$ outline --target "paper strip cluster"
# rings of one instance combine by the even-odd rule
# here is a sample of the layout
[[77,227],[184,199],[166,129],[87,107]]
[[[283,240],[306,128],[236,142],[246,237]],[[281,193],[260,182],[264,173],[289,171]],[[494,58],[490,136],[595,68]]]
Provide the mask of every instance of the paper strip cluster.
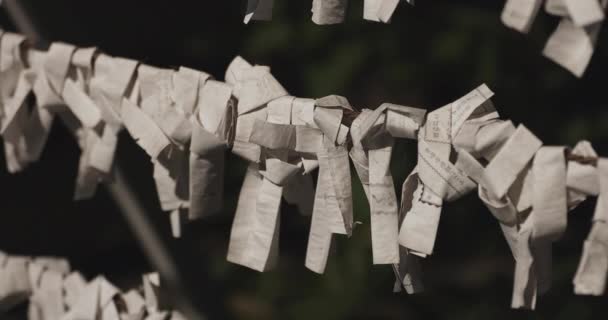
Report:
[[[9,172],[19,171],[38,159],[53,119],[60,119],[73,133],[82,149],[75,195],[76,200],[92,197],[99,182],[110,182],[118,132],[124,128],[150,157],[162,210],[170,213],[174,235],[179,236],[185,221],[221,213],[224,165],[226,149],[249,163],[233,222],[227,260],[262,272],[272,268],[278,256],[281,198],[295,205],[302,215],[312,215],[305,265],[314,272],[324,273],[334,234],[350,236],[354,226],[350,164],[354,165],[370,204],[373,263],[392,265],[397,281],[396,289],[414,293],[422,290],[419,260],[432,254],[443,205],[475,190],[499,223],[514,256],[516,266],[512,307],[534,309],[537,296],[547,291],[551,284],[551,244],[560,238],[567,225],[567,212],[589,196],[600,196],[591,233],[585,244],[580,266],[574,279],[576,293],[599,295],[604,292],[608,262],[608,212],[601,195],[608,191],[608,161],[597,156],[587,141],[573,148],[546,146],[523,125],[500,119],[490,99],[495,94],[483,84],[461,98],[428,114],[422,109],[386,103],[375,109],[356,110],[345,97],[332,95],[317,99],[295,98],[273,77],[268,66],[252,65],[238,56],[229,66],[223,83],[202,72],[182,67],[177,70],[157,68],[126,59],[108,56],[94,49],[54,43],[46,53],[27,49],[21,36],[5,32],[0,39],[0,107],[3,143]],[[418,143],[417,166],[404,182],[398,204],[389,167],[394,139],[415,139]],[[318,170],[316,187],[309,173]]]
[[116,320],[120,319],[137,320],[181,320],[185,319],[179,312],[169,310],[165,300],[162,295],[159,276],[155,273],[142,275],[142,287],[123,292],[101,276],[90,281],[86,280],[80,272],[71,270],[69,262],[64,259],[53,257],[29,257],[8,255],[0,251],[0,315],[17,305],[25,301],[29,301],[27,313],[28,320],[92,320],[101,319]]
[[[561,21],[557,28],[547,42],[542,54],[579,78],[583,76],[593,55],[598,37],[605,17],[605,12],[608,0],[507,0],[501,15],[501,19],[506,26],[523,33],[529,32],[544,2],[546,12],[552,15],[561,17]],[[348,0],[313,0],[312,7],[312,21],[317,24],[322,25],[338,24],[344,22],[347,8]],[[401,0],[365,0],[363,14],[365,20],[389,23],[398,5]],[[248,6],[244,22],[248,23],[252,20],[271,20],[274,0],[248,0]],[[406,1],[413,5],[413,0]]]
[[[547,42],[543,51],[543,55],[569,71],[577,77],[582,77],[591,59],[605,16],[605,11],[608,1],[604,0],[545,0],[545,12],[562,18],[560,23]],[[504,25],[523,33],[528,33],[543,3],[543,0],[507,0],[501,16]]]
[[[317,24],[324,25],[338,24],[344,22],[345,17],[348,5],[348,0],[312,0],[312,21]],[[402,0],[368,0],[364,0],[363,16],[365,20],[387,23],[389,23],[397,7]],[[244,23],[248,23],[252,20],[263,20],[267,21],[272,19],[272,13],[274,0],[248,0]],[[413,6],[415,0],[403,0]]]

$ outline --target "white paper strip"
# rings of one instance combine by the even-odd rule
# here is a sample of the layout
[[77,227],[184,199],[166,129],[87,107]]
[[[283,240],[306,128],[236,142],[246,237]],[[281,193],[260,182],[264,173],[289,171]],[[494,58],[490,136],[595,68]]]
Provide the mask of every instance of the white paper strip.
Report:
[[533,221],[533,238],[545,241],[554,241],[560,238],[567,226],[567,215],[566,172],[565,147],[542,147],[537,152],[534,159],[534,178],[533,205],[534,209],[532,217]]
[[533,157],[537,150],[542,146],[542,142],[535,136],[524,126],[520,125],[515,132],[500,150],[486,168],[486,172],[488,180],[488,188],[500,198],[504,196],[519,174]]
[[256,66],[245,70],[244,81],[242,81],[239,94],[238,113],[240,115],[250,112],[277,98],[287,95],[288,93],[270,73],[267,68],[261,68]]
[[[372,112],[366,109],[354,120],[351,126],[351,135],[354,146],[351,150],[350,155],[362,183],[370,204],[372,246],[373,260],[374,264],[399,264],[398,229],[398,208],[392,175],[390,173],[390,163],[392,150],[393,138],[385,132],[374,135],[374,140],[366,142],[373,147],[366,151],[363,146],[361,139],[370,133],[373,120],[379,117],[386,107],[380,107]],[[384,130],[384,121],[380,121],[382,130]]]
[[599,0],[563,0],[566,7],[568,11],[569,16],[577,27],[583,27],[600,22],[604,19],[604,10],[601,5]]
[[369,156],[370,168],[369,172],[370,188],[370,206],[372,235],[373,257],[374,264],[394,264],[399,263],[398,228],[398,218],[397,199],[395,193],[393,179],[390,173],[390,161],[392,149],[392,138],[390,145],[383,148],[374,149],[369,151]]
[[365,0],[364,3],[363,15],[366,20],[388,23],[390,20],[400,1],[401,0]]
[[6,260],[3,266],[0,267],[0,309],[6,310],[26,300],[31,292],[31,286],[28,273],[28,267],[29,259],[23,257],[9,256]]
[[190,158],[190,204],[189,219],[196,219],[215,214],[221,210],[223,203],[223,183],[226,143],[200,126],[196,121],[193,121],[193,128]]
[[516,308],[535,309],[538,288],[536,274],[536,268],[534,264],[534,258],[530,246],[530,239],[531,231],[528,227],[518,231],[516,226],[508,226],[501,223],[501,228],[510,247],[516,262],[515,268],[513,294],[511,307]]
[[122,103],[122,108],[121,117],[126,128],[135,141],[141,146],[152,159],[158,158],[162,151],[166,149],[170,145],[170,141],[156,125],[153,120],[136,106],[126,99],[124,99]]
[[[428,189],[424,189],[424,185],[419,182],[409,201],[402,201],[401,211],[404,216],[399,232],[399,244],[409,249],[412,254],[418,255],[423,257],[432,254],[436,237],[443,200]],[[409,194],[404,192],[412,192],[405,189],[405,182],[402,192],[402,199],[408,199]]]
[[48,270],[42,274],[39,286],[33,290],[33,294],[30,300],[31,302],[28,311],[28,319],[59,319],[64,314],[63,277],[60,273]]
[[199,87],[203,87],[210,75],[203,72],[183,67],[180,67],[178,71],[173,74],[173,93],[172,98],[178,108],[182,110],[186,117],[193,115],[195,111],[199,97]]
[[44,65],[44,70],[51,88],[55,93],[60,95],[63,91],[64,87],[64,83],[67,77],[72,57],[76,48],[72,45],[61,43],[52,43],[47,54],[47,58]]
[[101,118],[101,113],[92,100],[82,91],[78,87],[76,83],[73,80],[69,79],[65,82],[63,89],[62,96],[66,104],[74,114],[80,121],[84,127],[93,128],[100,124]]
[[568,10],[566,6],[565,0],[546,0],[545,5],[545,11],[550,14],[564,17],[569,15]]
[[65,291],[65,302],[68,308],[73,308],[84,291],[86,286],[86,281],[82,275],[78,272],[73,272],[64,278],[63,287]]
[[[101,110],[104,119],[108,125],[118,131],[121,126],[120,120],[121,108],[122,99],[127,95],[129,87],[132,83],[132,79],[137,68],[138,62],[128,59],[111,57],[101,53],[95,60],[94,73],[89,85],[91,98]],[[132,101],[133,104],[137,104],[137,101]],[[115,119],[110,122],[109,119]]]
[[542,0],[508,0],[505,5],[502,12],[501,19],[505,25],[516,30],[524,33],[528,33],[542,4]]
[[347,149],[343,146],[332,147],[332,143],[326,137],[324,142],[325,148],[317,154],[319,162],[319,176],[315,198],[311,227],[306,256],[306,267],[317,273],[323,273],[326,265],[333,233],[350,235],[353,227],[352,204],[352,195],[350,169]]
[[580,263],[573,281],[575,289],[575,293],[585,295],[592,295],[599,296],[604,294],[608,272],[608,205],[606,199],[608,192],[608,159],[600,158],[597,163],[598,177],[600,188],[600,195],[597,202],[595,210],[593,226],[591,231],[585,243]]
[[313,0],[312,9],[312,21],[317,24],[322,25],[343,23],[348,0]]
[[228,250],[227,260],[235,264],[246,265],[249,258],[247,249],[249,238],[249,231],[254,221],[254,217],[257,199],[257,191],[261,186],[264,177],[260,175],[257,164],[250,164],[246,172],[244,181],[241,187],[234,220],[233,221]]
[[562,19],[556,30],[551,36],[547,42],[542,54],[569,71],[577,77],[582,77],[592,57],[597,39],[601,26],[600,24],[592,25],[586,28],[578,27],[571,21],[567,19]]

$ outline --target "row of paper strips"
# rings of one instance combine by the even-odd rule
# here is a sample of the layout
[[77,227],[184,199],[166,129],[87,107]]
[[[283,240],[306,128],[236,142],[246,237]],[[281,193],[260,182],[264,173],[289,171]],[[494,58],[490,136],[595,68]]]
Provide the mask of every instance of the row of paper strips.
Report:
[[[314,23],[321,25],[325,25],[342,23],[344,20],[348,3],[348,0],[312,0],[312,19]],[[399,4],[400,0],[364,0],[364,19],[379,22],[389,23],[396,9]],[[274,0],[248,0],[244,23],[248,23],[252,20],[271,20]],[[414,0],[407,0],[405,1],[413,6]]]
[[[608,211],[601,195],[608,195],[608,161],[598,157],[588,142],[581,142],[573,149],[545,145],[523,125],[500,119],[491,101],[493,92],[484,84],[454,102],[432,111],[386,103],[375,109],[355,110],[344,97],[332,95],[317,99],[291,97],[266,66],[252,65],[238,56],[227,69],[224,82],[215,80],[209,74],[182,67],[177,70],[156,68],[132,60],[108,56],[92,48],[82,48],[55,42],[46,52],[27,49],[22,36],[5,31],[0,38],[0,126],[8,171],[17,172],[39,159],[54,118],[70,129],[82,150],[76,183],[75,199],[92,198],[99,183],[111,183],[114,157],[119,132],[124,129],[150,157],[162,210],[170,213],[173,233],[179,237],[185,221],[204,218],[221,212],[226,149],[249,163],[239,197],[226,259],[261,272],[272,268],[278,256],[279,212],[282,197],[312,219],[305,261],[306,267],[317,273],[324,273],[334,233],[350,236],[354,229],[350,161],[363,185],[370,207],[373,263],[392,265],[397,279],[395,289],[414,293],[422,290],[419,260],[432,254],[443,205],[475,190],[498,221],[516,262],[512,306],[516,308],[535,308],[536,296],[547,291],[551,283],[551,246],[565,231],[568,211],[590,196],[600,196],[590,232],[574,282],[576,294],[602,295],[608,269]],[[401,203],[397,201],[389,164],[395,139],[414,139],[418,141],[418,164],[403,184]],[[309,173],[319,170],[316,188]]]
[[[548,13],[562,18],[557,30],[550,37],[543,51],[543,55],[566,69],[577,77],[582,77],[591,59],[605,15],[607,0],[546,0],[545,9]],[[507,0],[501,16],[503,23],[507,26],[524,33],[528,33],[542,5],[545,0]],[[343,23],[347,8],[348,0],[313,0],[312,9],[312,20],[317,24],[323,25]],[[364,19],[379,22],[389,23],[398,5],[401,0],[364,0]],[[247,11],[244,22],[248,24],[250,20],[271,20],[274,0],[248,0]],[[413,0],[406,1],[413,5]]]
[[158,273],[151,273],[142,275],[142,286],[123,292],[101,276],[88,281],[84,277],[80,272],[72,270],[68,260],[54,257],[32,257],[8,255],[0,251],[0,316],[20,304],[28,301],[27,316],[28,320],[182,320],[186,319],[179,312],[170,310],[166,295],[161,289],[161,282]]

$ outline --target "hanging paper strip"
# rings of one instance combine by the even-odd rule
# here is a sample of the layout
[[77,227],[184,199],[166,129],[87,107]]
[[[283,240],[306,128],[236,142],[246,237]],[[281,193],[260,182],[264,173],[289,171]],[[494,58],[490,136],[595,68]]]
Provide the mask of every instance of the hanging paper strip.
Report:
[[179,312],[171,310],[162,294],[160,279],[157,273],[144,274],[142,287],[123,292],[112,284],[102,276],[87,281],[80,272],[72,270],[68,260],[52,257],[25,257],[8,255],[0,251],[0,315],[17,305],[25,301],[29,301],[27,312],[27,320],[73,320],[92,319],[117,320],[121,319],[142,320],[156,319],[175,320],[185,319]]
[[[390,264],[397,278],[395,289],[414,293],[422,290],[420,260],[434,253],[443,205],[474,191],[498,222],[515,260],[512,307],[534,309],[538,296],[551,287],[552,244],[562,238],[568,224],[568,212],[590,196],[599,196],[593,227],[584,245],[581,261],[574,280],[576,294],[603,294],[608,267],[607,213],[605,209],[606,161],[595,153],[589,142],[581,142],[572,150],[562,146],[547,146],[523,125],[500,119],[491,99],[494,93],[484,84],[455,101],[433,111],[387,103],[373,109],[355,109],[344,96],[330,95],[316,99],[291,96],[266,66],[253,65],[238,56],[227,69],[224,83],[205,73],[182,67],[177,70],[156,68],[132,60],[111,57],[94,49],[55,43],[46,52],[29,49],[20,35],[4,32],[0,36],[0,126],[8,171],[19,172],[39,157],[49,133],[50,124],[56,116],[72,132],[81,149],[75,195],[76,199],[91,198],[99,183],[111,183],[118,134],[124,129],[150,158],[161,208],[169,214],[174,236],[187,232],[186,221],[222,214],[224,169],[227,150],[247,162],[247,172],[241,189],[231,231],[227,255],[227,260],[261,272],[271,269],[278,259],[282,200],[295,205],[311,222],[304,265],[315,273],[323,273],[330,261],[334,234],[352,236],[354,224],[350,166],[351,161],[369,202],[373,264]],[[60,301],[56,293],[65,285],[80,293],[80,278],[59,267],[61,276],[30,265],[30,259],[0,255],[0,303],[8,308],[32,294],[31,313],[54,319],[61,311],[59,305],[82,304],[74,312],[121,313],[111,302],[115,291],[99,280],[84,295],[68,293]],[[401,187],[401,204],[398,200],[390,167],[391,159],[402,155],[394,154],[393,145],[397,139],[417,139],[417,164]],[[569,12],[552,2],[551,11]],[[160,308],[158,302],[151,301],[148,308]],[[92,300],[76,302],[78,295]],[[318,171],[315,187],[311,175]]]

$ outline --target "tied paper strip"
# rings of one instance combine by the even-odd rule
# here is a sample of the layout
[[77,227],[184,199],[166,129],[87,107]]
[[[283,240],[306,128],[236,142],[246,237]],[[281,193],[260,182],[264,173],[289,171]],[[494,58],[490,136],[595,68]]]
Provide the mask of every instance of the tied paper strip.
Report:
[[494,123],[479,131],[479,140],[483,142],[478,145],[480,154],[489,161],[484,173],[484,183],[480,184],[480,197],[489,209],[500,222],[503,233],[508,243],[516,262],[512,304],[512,308],[535,308],[537,294],[546,292],[550,285],[550,248],[544,244],[533,240],[532,235],[535,224],[534,211],[530,212],[533,200],[525,197],[533,191],[527,182],[532,173],[530,163],[536,153],[542,146],[542,142],[521,125],[515,131],[509,121],[504,124]]
[[99,277],[88,283],[85,287],[81,289],[81,295],[73,307],[60,318],[62,320],[90,319],[116,319],[120,318],[117,306],[114,301],[120,293],[118,289],[102,277]]
[[307,249],[305,265],[310,270],[320,274],[324,272],[327,262],[332,241],[333,234],[343,234],[348,236],[352,235],[353,221],[352,194],[350,168],[348,151],[346,145],[346,140],[349,130],[342,122],[344,110],[353,110],[346,98],[339,96],[328,96],[316,100],[313,118],[314,122],[323,133],[323,140],[320,148],[317,153],[317,158],[319,162],[319,175],[313,209],[311,227]]
[[[480,128],[477,134],[474,151],[489,162],[485,168],[465,150],[459,150],[459,159],[464,171],[479,184],[479,196],[491,212],[499,221],[503,232],[516,261],[512,308],[535,308],[537,294],[546,292],[550,288],[551,266],[551,241],[557,239],[566,226],[566,215],[567,211],[565,177],[565,157],[563,148],[549,147],[541,148],[542,142],[521,125],[516,131],[510,122],[499,121],[490,123]],[[529,164],[538,152],[533,168]],[[532,193],[532,197],[526,195]]]
[[[351,127],[351,136],[355,142],[350,154],[370,204],[373,264],[399,264],[398,233],[398,206],[392,177],[390,173],[390,160],[394,141],[392,137],[385,132],[373,133],[375,140],[369,142],[370,147],[367,152],[362,145],[361,126],[374,112],[364,109],[357,119],[353,123]],[[385,116],[378,120],[383,124]]]
[[79,94],[88,107],[89,112],[100,113],[102,122],[88,129],[78,125],[70,124],[69,117],[63,113],[61,118],[78,138],[82,151],[75,195],[75,199],[85,199],[93,196],[98,182],[111,180],[119,132],[123,126],[120,118],[122,98],[126,95],[135,73],[137,62],[131,60],[111,57],[97,52],[95,48],[76,49],[72,57],[71,73],[76,74],[76,81],[80,90]]
[[[577,77],[582,77],[592,57],[597,39],[605,17],[605,9],[608,1],[604,0],[548,0],[544,9],[547,13],[563,17],[556,30],[550,37],[543,51],[543,55],[569,71]],[[542,4],[542,0],[508,0],[502,12],[501,19],[505,25],[522,33],[528,33]]]
[[175,72],[173,70],[161,69],[141,64],[138,69],[139,94],[141,110],[146,113],[162,133],[169,141],[168,148],[153,161],[154,167],[154,177],[162,209],[170,213],[173,236],[181,237],[181,227],[184,222],[190,203],[189,198],[189,154],[186,149],[192,133],[192,127],[184,112],[173,102],[174,90],[173,81]]
[[25,64],[22,60],[23,54],[22,47],[25,39],[23,36],[7,32],[0,32],[0,133],[3,137],[4,151],[8,172],[15,173],[21,171],[30,163],[38,159],[42,150],[52,119],[47,111],[32,107],[33,112],[29,113],[27,109],[28,101],[36,75],[34,71],[25,68]]
[[[259,120],[255,122],[249,139],[269,149],[264,149],[264,170],[260,170],[257,178],[258,190],[245,190],[241,192],[241,197],[255,198],[255,201],[240,198],[237,213],[239,222],[248,221],[247,227],[237,224],[237,217],[234,222],[229,251],[229,260],[259,271],[266,271],[274,265],[278,252],[279,216],[280,204],[284,188],[294,176],[301,170],[300,166],[288,162],[288,150],[293,144],[285,143],[285,138],[291,135],[284,135],[283,131],[292,129],[290,122],[293,97],[284,97],[269,102],[266,108],[268,116],[267,122],[268,126],[260,126],[263,122]],[[252,211],[251,207],[244,209],[240,204],[250,201],[255,204]],[[250,166],[250,170],[256,168]]]
[[31,286],[28,274],[29,259],[25,257],[3,255],[0,262],[0,312],[8,310],[27,299],[31,292]]
[[[219,103],[219,109],[201,110],[216,103],[204,103],[200,95],[209,77],[191,70],[170,70],[141,66],[134,78],[138,62],[97,54],[94,48],[72,50],[66,45],[56,45],[52,52],[21,51],[21,37],[3,33],[0,51],[0,74],[7,82],[0,83],[3,129],[7,132],[21,122],[18,111],[24,109],[21,103],[31,92],[42,97],[50,92],[60,101],[78,98],[85,102],[56,110],[48,106],[77,135],[82,146],[94,145],[108,132],[115,133],[124,125],[163,171],[155,174],[160,179],[159,191],[164,208],[178,207],[179,213],[189,205],[188,199],[175,199],[184,182],[189,181],[183,155],[189,152],[193,116],[205,130],[220,124],[214,134],[222,136],[227,145],[233,145],[233,152],[251,162],[249,190],[241,192],[241,198],[253,203],[240,206],[239,223],[233,229],[236,248],[249,240],[251,220],[263,233],[255,236],[264,250],[250,262],[258,269],[267,269],[276,255],[278,227],[278,199],[285,197],[288,202],[294,201],[302,212],[310,211],[294,190],[312,187],[310,181],[299,179],[301,172],[309,173],[318,167],[320,172],[313,208],[313,220],[307,253],[307,266],[318,273],[324,271],[333,233],[351,234],[352,230],[352,198],[350,187],[348,125],[354,112],[344,97],[330,96],[316,100],[290,97],[265,66],[253,66],[239,58],[235,59],[226,74],[226,80],[238,102],[235,108],[225,107],[231,103]],[[559,237],[566,224],[564,208],[573,208],[588,196],[600,193],[598,173],[570,159],[567,168],[567,191],[563,187],[563,148],[541,148],[542,143],[521,125],[517,129],[508,121],[500,121],[489,99],[491,92],[483,86],[467,96],[430,114],[425,121],[413,121],[413,115],[393,105],[383,107],[365,121],[367,111],[360,116],[366,125],[353,126],[352,145],[360,143],[368,158],[368,182],[386,188],[390,145],[378,133],[384,130],[393,137],[419,137],[419,164],[404,184],[398,225],[406,226],[414,221],[421,226],[406,233],[402,227],[399,236],[422,239],[419,250],[408,247],[399,248],[399,265],[394,265],[399,284],[409,292],[420,290],[416,257],[431,254],[442,202],[460,197],[474,187],[469,179],[479,184],[479,196],[498,219],[516,260],[513,307],[533,308],[538,294],[548,290],[550,283],[550,243]],[[577,293],[604,291],[605,267],[603,210],[596,210],[596,217],[575,282]],[[590,147],[580,143],[572,153],[585,157],[597,158]],[[28,131],[18,131],[17,147],[28,146]],[[387,255],[379,254],[377,260],[394,259],[394,246],[388,245]],[[89,112],[94,106],[99,109],[100,121],[90,121]],[[428,210],[430,219],[415,221],[415,212]],[[485,158],[488,163],[484,169],[477,158]],[[381,142],[379,148],[372,148],[375,138]],[[371,184],[367,194],[375,201]],[[108,306],[108,314],[115,314],[115,308]],[[22,56],[27,57],[29,64],[20,60]]]
[[63,291],[64,289],[64,273],[34,263],[29,267],[30,277],[30,281],[32,285],[32,294],[28,308],[28,319],[33,320],[60,319],[64,312],[64,306],[65,304]]
[[[185,320],[184,316],[178,312],[173,310],[168,302],[169,298],[163,290],[163,286],[159,274],[155,272],[142,275],[143,289],[144,294],[143,301],[143,306],[142,305],[141,296],[137,295],[132,303],[127,305],[128,309],[122,312],[127,312],[131,314],[135,313],[142,316],[141,318],[137,317],[135,319],[149,320],[153,319],[164,320]],[[128,298],[123,294],[123,299],[125,302],[129,302]],[[143,309],[143,312],[136,312]]]
[[[226,79],[233,84],[235,96],[239,97],[237,123],[233,151],[252,162],[249,167],[242,187],[232,228],[227,260],[260,271],[266,271],[275,264],[278,253],[279,211],[284,188],[292,177],[299,171],[300,167],[287,162],[289,145],[284,143],[284,128],[290,128],[293,97],[284,97],[288,94],[270,73],[267,67],[251,65],[241,58],[236,58],[227,71]],[[264,166],[260,169],[260,162]]]
[[523,33],[528,33],[542,4],[542,0],[507,0],[502,12],[501,17],[502,22],[508,27]]
[[389,23],[394,12],[399,4],[400,0],[364,0],[364,19],[372,21],[380,22]]
[[[246,181],[241,192],[232,231],[228,257],[229,260],[259,271],[266,271],[275,263],[278,252],[279,212],[280,201],[283,196],[288,201],[296,204],[302,213],[306,213],[311,210],[306,202],[312,200],[312,184],[305,179],[300,178],[303,165],[300,158],[293,152],[297,149],[296,144],[296,128],[295,123],[301,123],[292,118],[294,106],[301,106],[294,97],[286,96],[271,101],[266,105],[267,121],[256,119],[252,126],[249,141],[262,147],[264,170],[260,170],[256,165],[252,164],[248,171]],[[286,192],[298,185],[301,189],[291,191],[291,196]],[[255,189],[247,187],[251,180],[253,185],[259,185]],[[251,203],[255,210],[250,210],[246,203]]]
[[566,69],[579,78],[582,77],[590,61],[594,51],[596,42],[601,28],[601,22],[587,27],[578,27],[571,21],[567,19],[562,19],[557,29],[550,37],[543,51],[543,55]]
[[[76,201],[92,197],[99,182],[110,179],[119,131],[122,125],[118,113],[122,97],[125,93],[134,73],[136,62],[127,59],[113,58],[103,55],[98,56],[95,48],[76,49],[69,45],[59,43],[51,46],[46,58],[42,74],[46,76],[35,83],[34,90],[42,105],[58,113],[61,119],[77,139],[82,150],[75,194]],[[65,103],[67,108],[57,107]],[[95,72],[92,71],[95,63]]]
[[81,152],[74,200],[80,200],[90,198],[94,195],[99,181],[110,180],[118,137],[116,131],[109,129],[109,123],[117,122],[114,116],[103,111],[91,97],[86,90],[90,84],[93,73],[93,60],[97,50],[93,48],[75,50],[72,56],[69,72],[76,76],[65,80],[63,99],[70,110],[80,122],[76,125],[67,123],[66,111],[61,118],[78,140]]
[[565,0],[561,1],[551,1],[547,2],[547,12],[563,17],[555,32],[550,37],[543,51],[543,55],[565,68],[578,77],[582,77],[590,61],[594,51],[596,42],[603,23],[605,9],[608,4],[607,0]]
[[394,139],[391,133],[407,132],[404,138],[416,139],[415,135],[424,117],[425,110],[399,106],[390,104],[384,104],[373,111],[364,109],[351,126],[351,136],[354,144],[350,154],[370,204],[373,257],[374,264],[399,264],[398,235],[398,208],[393,181],[390,171],[390,161]]
[[[52,257],[27,257],[13,256],[0,252],[0,316],[19,304],[28,300],[27,313],[27,320],[77,320],[88,319],[111,320],[123,319],[138,320],[150,319],[181,320],[186,319],[178,312],[172,311],[165,298],[158,274],[148,274],[143,276],[143,289],[133,289],[123,292],[101,276],[87,282],[79,272],[71,270],[69,262],[64,259]],[[143,297],[138,291],[144,291]]]
[[399,215],[393,180],[390,171],[390,159],[394,137],[415,139],[417,131],[424,118],[425,110],[389,104],[384,104],[373,111],[364,109],[351,125],[351,135],[353,142],[353,147],[350,152],[350,156],[361,181],[370,205],[373,260],[374,264],[393,264],[396,277],[396,290],[401,290],[402,285],[409,294],[422,291],[417,258],[409,254],[406,248],[399,248],[398,237]]
[[193,128],[190,155],[190,195],[191,199],[189,216],[191,220],[212,215],[221,211],[223,200],[223,178],[226,148],[228,143],[228,136],[225,131],[233,125],[229,112],[234,112],[231,86],[214,80],[209,80],[201,86],[197,115],[191,118]]
[[449,201],[459,198],[473,189],[475,185],[460,169],[449,161],[453,136],[456,138],[469,118],[476,119],[483,119],[496,117],[493,107],[486,102],[493,94],[484,84],[472,92],[451,104],[430,113],[419,133],[418,142],[418,163],[412,174],[417,174],[420,182],[415,189],[407,188],[405,182],[402,192],[402,199],[411,199],[410,204],[402,201],[401,210],[404,216],[399,235],[399,243],[410,250],[410,253],[423,257],[432,254],[438,226],[441,209],[444,199]]
[[259,163],[261,155],[261,146],[249,142],[254,123],[258,120],[266,120],[266,109],[262,107],[273,100],[287,95],[287,92],[270,73],[270,68],[263,66],[253,66],[240,57],[236,57],[229,66],[225,76],[226,82],[234,87],[233,94],[238,100],[237,109],[237,117],[234,140],[232,148],[233,153],[251,162]]
[[319,25],[338,24],[343,22],[345,17],[348,0],[313,0],[312,7],[312,21]]
[[[606,195],[608,191],[608,160],[600,157],[597,161],[597,169],[590,165],[577,165],[570,168],[568,176],[568,185],[572,187],[578,192],[585,195],[599,195],[596,205],[592,228],[590,233],[584,244],[582,257],[573,281],[576,294],[600,296],[604,294],[606,285],[606,279],[608,272],[608,208],[606,208]],[[578,151],[578,155],[598,157],[588,143],[586,148],[574,149],[573,153]]]
[[[348,3],[348,0],[313,0],[312,9],[313,14],[312,19],[314,23],[321,25],[338,24],[343,22],[345,17]],[[389,23],[396,9],[399,4],[400,0],[364,0],[363,16],[365,20],[388,23]],[[414,0],[407,0],[408,4],[414,5]]]
[[[534,190],[533,191],[533,211],[530,218],[533,220],[533,230],[532,237],[533,245],[542,250],[546,250],[546,252],[541,253],[541,257],[548,257],[549,261],[545,264],[550,268],[551,264],[551,243],[559,239],[564,232],[567,226],[567,218],[568,208],[567,201],[566,170],[565,147],[541,147],[536,154],[533,163]],[[550,278],[550,269],[547,274],[547,278]]]

